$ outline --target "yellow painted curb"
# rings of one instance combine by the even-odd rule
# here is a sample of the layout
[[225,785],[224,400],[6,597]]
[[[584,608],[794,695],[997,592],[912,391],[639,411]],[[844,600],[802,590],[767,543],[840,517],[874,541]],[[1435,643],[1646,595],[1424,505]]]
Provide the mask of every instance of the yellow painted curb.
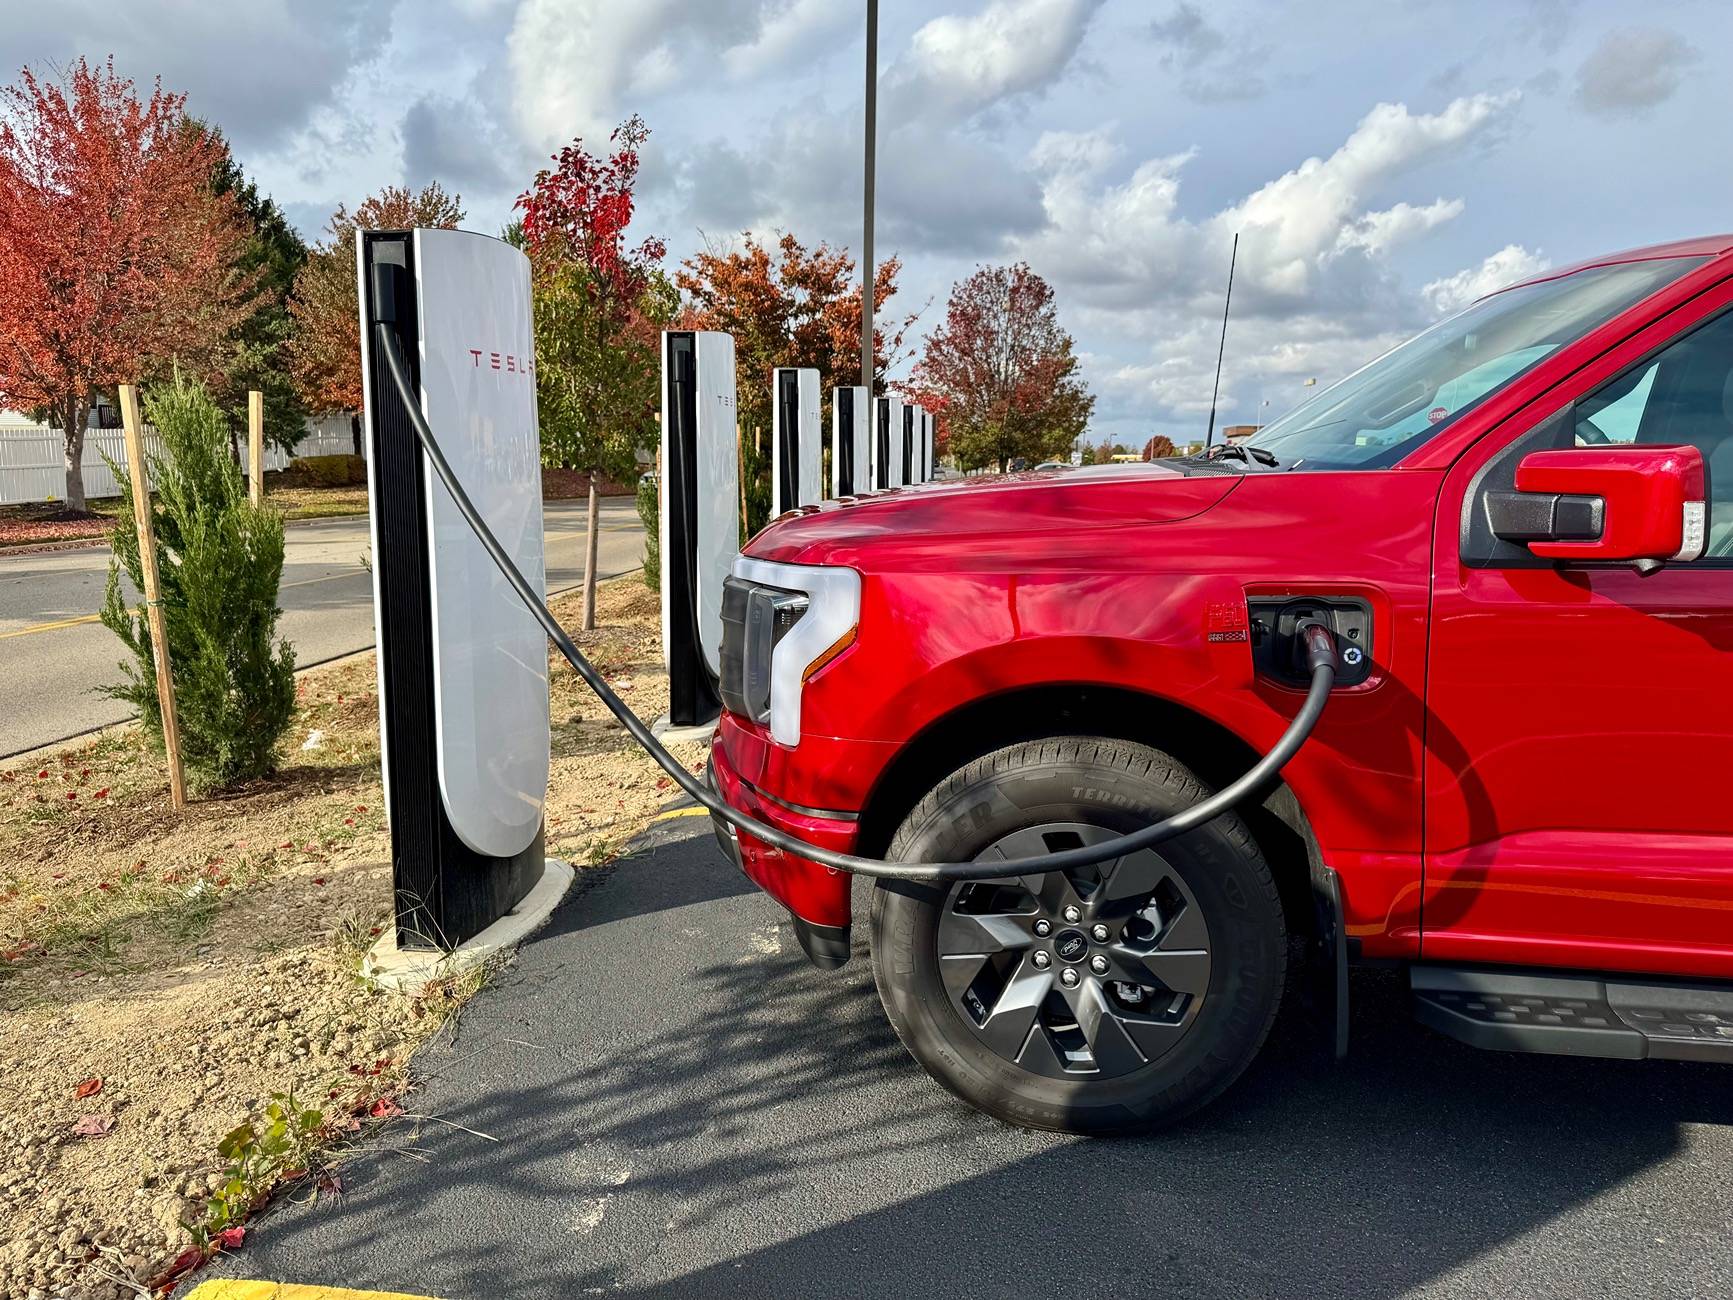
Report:
[[356,1290],[344,1288],[245,1280],[216,1279],[200,1283],[185,1300],[435,1300],[435,1298],[409,1294]]
[[655,823],[682,817],[699,816],[710,816],[708,808],[701,806],[688,806],[667,810],[656,814],[651,820]]

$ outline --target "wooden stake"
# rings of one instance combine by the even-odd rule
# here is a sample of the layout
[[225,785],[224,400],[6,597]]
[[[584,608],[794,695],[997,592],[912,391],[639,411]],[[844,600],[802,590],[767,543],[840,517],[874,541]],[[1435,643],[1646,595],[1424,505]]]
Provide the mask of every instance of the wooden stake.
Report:
[[183,809],[187,800],[180,750],[174,690],[154,542],[148,482],[137,389],[134,385],[119,385],[119,395],[138,536],[147,621],[152,644],[173,808]]
[[248,396],[249,440],[249,491],[252,504],[256,507],[262,507],[264,498],[263,478],[263,393],[259,390],[250,390]]
[[599,496],[595,471],[588,474],[589,481],[587,507],[586,546],[581,630],[590,631],[596,628],[596,594],[599,533]]

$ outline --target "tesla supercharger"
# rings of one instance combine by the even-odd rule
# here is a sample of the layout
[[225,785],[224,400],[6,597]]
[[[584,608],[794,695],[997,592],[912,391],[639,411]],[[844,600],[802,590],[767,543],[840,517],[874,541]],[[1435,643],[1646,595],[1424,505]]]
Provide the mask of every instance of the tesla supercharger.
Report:
[[497,570],[425,460],[404,402],[373,336],[377,322],[395,329],[420,408],[465,489],[513,561],[539,591],[544,585],[543,526],[529,265],[521,251],[490,237],[459,230],[364,231],[358,246],[362,364],[384,798],[390,836],[398,948],[451,950],[514,910],[544,875],[543,812],[549,769],[547,650],[542,630]]
[[936,473],[935,442],[936,415],[932,410],[925,410],[924,453],[927,477],[930,481]]
[[772,518],[800,506],[815,504],[822,500],[822,429],[819,372],[811,368],[775,368],[772,380]]
[[869,490],[871,402],[868,389],[863,386],[833,388],[832,394],[831,475],[832,498],[852,496]]
[[874,402],[874,434],[871,445],[870,485],[875,491],[900,486],[903,482],[902,401],[893,397],[879,397]]
[[902,479],[903,484],[915,484],[921,481],[918,473],[919,465],[919,453],[916,430],[918,418],[918,408],[911,403],[903,405],[902,414],[901,449]]
[[669,675],[670,721],[675,727],[705,727],[715,722],[721,710],[719,691],[722,588],[739,548],[739,493],[734,344],[731,335],[715,331],[666,331],[662,337],[661,463],[659,525],[663,659]]

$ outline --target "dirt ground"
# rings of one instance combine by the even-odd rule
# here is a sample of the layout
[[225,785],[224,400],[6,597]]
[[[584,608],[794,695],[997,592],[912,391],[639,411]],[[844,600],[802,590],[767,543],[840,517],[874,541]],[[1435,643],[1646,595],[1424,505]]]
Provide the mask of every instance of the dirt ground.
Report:
[[[245,1214],[274,1183],[291,1195],[340,1194],[344,1144],[393,1142],[392,1115],[415,1111],[412,1054],[480,985],[479,978],[433,987],[417,998],[378,990],[359,978],[360,956],[389,922],[388,840],[381,809],[374,663],[370,653],[301,675],[299,716],[284,744],[279,775],[254,786],[201,798],[178,816],[171,811],[159,761],[132,727],[0,770],[0,1296],[135,1296],[210,1248],[235,1243]],[[546,819],[548,852],[581,867],[605,861],[647,823],[672,786],[560,661],[550,666],[553,760]],[[639,715],[651,719],[666,707],[655,598],[635,576],[602,586],[597,631],[577,638]],[[554,605],[567,628],[579,623],[575,598]],[[696,770],[701,746],[680,754]]]

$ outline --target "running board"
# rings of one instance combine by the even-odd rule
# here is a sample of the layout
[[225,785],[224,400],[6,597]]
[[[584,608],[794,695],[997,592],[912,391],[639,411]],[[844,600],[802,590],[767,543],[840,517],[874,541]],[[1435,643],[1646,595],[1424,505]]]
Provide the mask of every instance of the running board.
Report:
[[1422,1023],[1470,1045],[1483,1049],[1621,1059],[1660,1059],[1733,1062],[1733,985],[1668,981],[1639,982],[1628,976],[1558,975],[1515,968],[1465,968],[1416,965],[1410,969],[1416,1016]]

